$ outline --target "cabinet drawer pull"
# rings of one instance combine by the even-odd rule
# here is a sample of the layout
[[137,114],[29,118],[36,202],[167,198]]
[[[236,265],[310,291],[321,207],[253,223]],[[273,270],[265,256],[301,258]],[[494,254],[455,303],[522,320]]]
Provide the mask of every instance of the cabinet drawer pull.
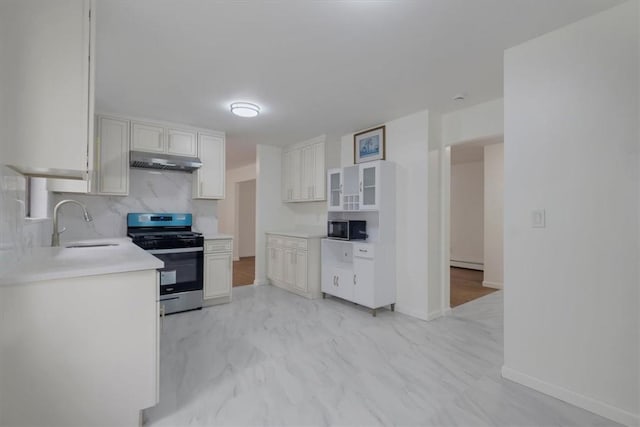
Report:
[[359,252],[367,253],[369,251],[364,249],[359,249]]
[[355,286],[356,282],[356,276],[354,273],[353,279],[353,283]]

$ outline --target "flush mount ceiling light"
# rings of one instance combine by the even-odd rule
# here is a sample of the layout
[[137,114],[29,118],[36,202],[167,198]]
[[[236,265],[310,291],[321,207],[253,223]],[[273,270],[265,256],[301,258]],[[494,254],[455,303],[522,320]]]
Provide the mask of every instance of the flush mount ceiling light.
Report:
[[241,117],[255,117],[259,115],[260,111],[260,107],[256,104],[245,102],[235,102],[230,105],[230,111],[234,114]]

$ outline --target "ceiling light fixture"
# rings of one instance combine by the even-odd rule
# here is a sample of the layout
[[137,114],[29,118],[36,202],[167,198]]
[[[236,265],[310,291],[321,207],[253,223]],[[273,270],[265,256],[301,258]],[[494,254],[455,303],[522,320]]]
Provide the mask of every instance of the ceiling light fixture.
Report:
[[244,102],[235,102],[230,105],[230,111],[234,114],[241,117],[255,117],[259,115],[261,108],[257,105],[252,103]]

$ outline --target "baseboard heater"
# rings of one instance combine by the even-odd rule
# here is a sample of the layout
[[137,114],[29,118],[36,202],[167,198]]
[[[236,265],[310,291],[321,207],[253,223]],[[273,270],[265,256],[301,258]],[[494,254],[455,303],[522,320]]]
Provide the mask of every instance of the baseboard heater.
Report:
[[484,271],[484,264],[482,263],[467,261],[458,260],[450,259],[450,266],[453,267],[463,268],[477,270]]

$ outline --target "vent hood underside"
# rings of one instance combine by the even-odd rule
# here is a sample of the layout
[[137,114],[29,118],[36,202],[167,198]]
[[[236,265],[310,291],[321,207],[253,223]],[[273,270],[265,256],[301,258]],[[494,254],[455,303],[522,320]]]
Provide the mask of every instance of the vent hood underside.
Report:
[[202,163],[199,158],[193,157],[189,157],[177,156],[159,153],[151,153],[135,151],[130,151],[130,166],[134,168],[159,169],[164,170],[170,170],[187,172],[191,172],[201,167]]

